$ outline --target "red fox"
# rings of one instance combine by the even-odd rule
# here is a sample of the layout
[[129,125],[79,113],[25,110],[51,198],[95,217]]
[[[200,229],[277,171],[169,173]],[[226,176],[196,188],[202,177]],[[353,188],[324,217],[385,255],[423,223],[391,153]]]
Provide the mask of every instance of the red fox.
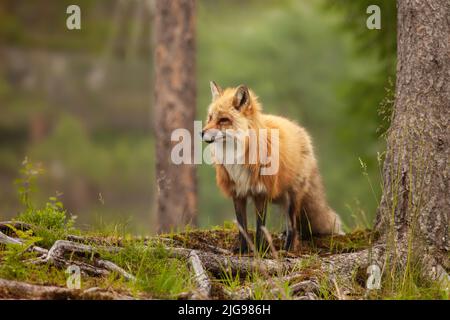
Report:
[[[263,163],[261,157],[257,156],[255,161],[250,161],[250,141],[248,135],[240,138],[244,145],[243,160],[239,163],[232,163],[215,161],[216,178],[219,188],[229,197],[233,199],[237,220],[241,227],[238,251],[248,252],[248,244],[242,232],[247,232],[247,219],[246,210],[247,198],[252,198],[256,209],[256,243],[259,248],[265,243],[261,227],[265,225],[267,205],[271,202],[282,206],[287,215],[285,250],[295,250],[298,245],[299,233],[304,237],[314,235],[325,235],[342,233],[340,218],[327,204],[321,179],[310,136],[304,128],[285,118],[262,113],[262,107],[256,95],[244,85],[224,90],[213,81],[210,82],[212,101],[208,109],[207,122],[201,133],[203,141],[210,143],[217,143],[230,138],[237,139],[238,135],[233,135],[234,132],[248,132],[253,130],[257,135],[256,143],[258,147],[263,146],[268,153],[278,144],[277,171],[273,174],[262,174],[261,171],[272,163]],[[263,129],[279,133],[275,139],[270,133],[264,138],[259,137],[257,133]]]

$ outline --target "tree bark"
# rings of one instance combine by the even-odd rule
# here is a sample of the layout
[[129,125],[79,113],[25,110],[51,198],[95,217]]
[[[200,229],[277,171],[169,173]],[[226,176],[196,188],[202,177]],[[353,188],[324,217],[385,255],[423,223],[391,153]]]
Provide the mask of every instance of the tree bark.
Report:
[[387,148],[383,171],[383,196],[378,210],[375,228],[388,239],[408,239],[412,236],[419,241],[421,247],[433,248],[435,252],[446,253],[449,248],[448,226],[450,212],[449,167],[448,162],[450,155],[449,143],[450,139],[449,121],[450,117],[450,2],[446,0],[397,0],[398,31],[397,36],[397,68],[396,95],[391,125],[387,135]]
[[193,137],[196,99],[195,44],[195,0],[178,0],[176,1],[156,1],[155,6],[155,106],[156,158],[156,170],[158,189],[158,207],[157,212],[160,232],[166,231],[188,224],[196,224],[196,208],[197,204],[196,191],[196,176],[193,164],[175,165],[171,160],[171,148],[179,141],[171,142],[171,133],[176,129],[183,128],[188,129]]

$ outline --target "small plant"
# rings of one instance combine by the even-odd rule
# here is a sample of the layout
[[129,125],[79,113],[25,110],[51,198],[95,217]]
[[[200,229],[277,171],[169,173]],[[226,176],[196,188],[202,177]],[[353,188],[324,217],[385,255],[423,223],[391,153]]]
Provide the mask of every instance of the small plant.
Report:
[[317,268],[320,266],[320,260],[318,254],[312,254],[301,259],[296,268],[299,271],[304,271]]
[[41,166],[34,164],[25,158],[22,169],[20,170],[21,176],[16,182],[18,186],[19,199],[25,210],[18,215],[17,220],[33,225],[33,229],[36,236],[41,239],[36,243],[47,248],[51,246],[56,240],[65,238],[67,234],[73,230],[75,216],[68,217],[63,205],[58,199],[59,194],[50,198],[41,208],[31,201],[31,196],[36,189],[35,182],[38,176],[44,172]]
[[241,285],[241,281],[240,274],[238,271],[234,276],[232,269],[221,266],[222,272],[220,281],[226,288],[232,292],[233,292],[239,289]]
[[268,286],[267,282],[264,281],[263,282],[264,278],[256,272],[254,272],[254,273],[248,276],[246,280],[250,283],[253,283],[252,298],[252,299],[257,300],[263,300],[271,298],[269,294],[271,288]]
[[319,298],[325,300],[334,300],[336,299],[336,295],[334,293],[336,289],[337,288],[334,288],[332,283],[330,279],[330,274],[323,274],[322,276],[318,277],[318,286],[319,284],[318,294]]
[[14,182],[18,185],[18,193],[20,202],[28,209],[33,207],[31,199],[31,194],[36,190],[36,186],[35,182],[38,177],[43,174],[44,170],[40,164],[34,164],[29,161],[26,156],[22,163],[22,167],[19,172],[20,172],[21,177]]
[[278,285],[279,291],[278,296],[275,298],[281,299],[288,300],[292,299],[292,292],[289,281],[285,280],[283,281],[279,281]]

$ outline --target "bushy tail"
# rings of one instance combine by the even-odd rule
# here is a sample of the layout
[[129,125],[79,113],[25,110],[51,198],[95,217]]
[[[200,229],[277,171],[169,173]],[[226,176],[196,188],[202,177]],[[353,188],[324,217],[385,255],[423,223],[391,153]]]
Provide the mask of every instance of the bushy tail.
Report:
[[305,195],[302,202],[301,216],[299,220],[300,224],[300,231],[304,239],[313,235],[320,235],[343,234],[341,220],[338,214],[328,206],[326,199],[324,190],[320,175],[319,175],[317,170],[311,178],[309,190]]

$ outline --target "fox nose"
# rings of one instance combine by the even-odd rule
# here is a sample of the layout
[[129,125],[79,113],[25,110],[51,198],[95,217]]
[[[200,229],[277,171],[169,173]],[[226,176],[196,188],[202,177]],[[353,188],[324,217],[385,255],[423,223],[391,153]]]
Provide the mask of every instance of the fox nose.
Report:
[[209,143],[213,142],[215,138],[214,136],[210,134],[206,134],[206,131],[208,130],[205,130],[201,131],[201,137],[203,141]]

